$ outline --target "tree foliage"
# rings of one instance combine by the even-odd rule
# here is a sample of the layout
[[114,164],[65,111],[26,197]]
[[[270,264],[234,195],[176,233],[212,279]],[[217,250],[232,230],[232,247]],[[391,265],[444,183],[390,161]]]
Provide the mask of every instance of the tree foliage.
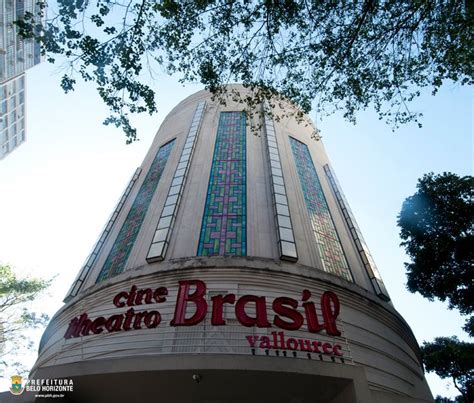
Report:
[[440,378],[451,378],[455,386],[462,395],[465,403],[470,403],[474,401],[474,344],[466,342],[459,341],[457,336],[451,337],[438,337],[432,342],[425,342],[421,348],[424,363],[426,371],[431,372],[435,372]]
[[441,395],[437,395],[435,399],[435,403],[464,403],[464,399],[461,394],[461,396],[457,396],[456,398],[452,399],[440,396]]
[[[401,245],[405,247],[406,252],[411,259],[411,263],[404,263],[407,270],[407,287],[412,292],[417,292],[431,300],[437,298],[443,301],[447,300],[450,308],[457,308],[463,314],[472,314],[474,307],[474,205],[473,200],[474,178],[470,176],[460,177],[452,173],[445,173],[438,175],[431,173],[425,175],[418,181],[416,193],[405,200],[398,218],[398,225],[401,229],[400,236],[403,241]],[[473,321],[472,316],[468,321],[465,329],[473,335]]]
[[374,107],[379,116],[394,127],[410,121],[417,121],[419,114],[410,111],[408,104],[419,95],[422,88],[430,87],[434,94],[446,79],[462,84],[472,84],[474,73],[473,13],[469,1],[449,0],[430,1],[422,0],[379,1],[375,0],[326,2],[299,0],[198,0],[194,1],[104,0],[57,0],[57,10],[49,9],[48,16],[52,16],[43,27],[38,21],[44,20],[46,3],[41,1],[41,16],[28,13],[18,23],[22,36],[34,36],[40,41],[49,61],[65,60],[66,71],[60,84],[66,92],[73,90],[78,76],[95,84],[100,95],[112,112],[106,123],[124,127],[129,143],[137,138],[135,130],[130,124],[129,113],[156,112],[155,93],[144,76],[157,68],[170,74],[177,74],[183,82],[199,82],[216,95],[221,95],[225,84],[236,81],[255,89],[255,97],[242,99],[251,109],[262,100],[278,93],[296,103],[307,113],[314,106],[318,112],[329,113],[341,108],[347,120],[355,122],[356,111]]
[[10,266],[0,264],[0,375],[5,368],[12,366],[12,358],[19,353],[24,352],[24,348],[32,347],[29,339],[25,334],[25,330],[37,327],[45,324],[48,319],[48,315],[35,313],[31,307],[31,303],[49,286],[51,281],[47,281],[36,278],[18,278]]

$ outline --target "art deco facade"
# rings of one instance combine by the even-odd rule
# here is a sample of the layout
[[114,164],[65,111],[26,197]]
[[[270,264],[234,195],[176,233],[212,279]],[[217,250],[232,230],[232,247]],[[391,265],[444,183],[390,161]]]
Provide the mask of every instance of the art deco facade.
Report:
[[[322,142],[311,138],[314,129],[287,116],[277,121],[262,104],[263,115],[248,116],[240,103],[229,100],[224,107],[203,90],[182,101],[164,120],[141,167],[136,171],[93,250],[66,297],[66,304],[53,318],[42,338],[38,359],[29,377],[74,379],[74,393],[68,394],[69,401],[160,402],[373,402],[432,402],[432,397],[424,377],[417,342],[403,318],[396,312],[324,151]],[[273,112],[276,117],[295,108],[284,101]]]
[[26,12],[35,13],[40,4],[35,0],[0,0],[0,160],[25,141],[25,71],[41,62],[40,47],[33,39],[23,39],[18,36],[14,22],[24,16]]

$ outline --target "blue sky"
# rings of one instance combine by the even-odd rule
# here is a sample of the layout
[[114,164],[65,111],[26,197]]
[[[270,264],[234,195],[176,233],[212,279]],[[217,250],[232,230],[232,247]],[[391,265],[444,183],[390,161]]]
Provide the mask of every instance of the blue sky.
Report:
[[[52,315],[61,306],[62,300],[134,171],[140,164],[162,120],[175,105],[187,96],[202,88],[198,85],[182,86],[175,80],[163,75],[153,84],[157,91],[158,114],[151,116],[138,116],[133,119],[141,141],[125,146],[125,138],[119,129],[100,124],[108,113],[92,86],[80,84],[74,93],[65,95],[59,87],[60,72],[56,66],[44,63],[27,72],[27,142],[0,163],[0,262],[11,264],[21,273],[50,277],[57,275],[53,287],[41,302],[42,309]],[[357,125],[349,124],[337,115],[327,118],[311,117],[322,131],[324,145],[343,189],[376,262],[396,308],[408,322],[419,342],[439,336],[459,335],[463,340],[468,338],[460,329],[464,321],[455,311],[448,311],[445,304],[429,301],[406,291],[403,262],[407,260],[400,244],[396,219],[404,199],[414,193],[417,179],[425,173],[449,171],[462,175],[473,174],[472,90],[454,85],[445,85],[436,97],[425,94],[413,104],[413,109],[424,113],[422,130],[413,124],[401,128],[394,133],[371,112],[359,113]],[[457,394],[447,383],[429,374],[428,379],[434,395],[453,396]],[[32,364],[36,358],[33,354],[23,359]],[[0,381],[0,391],[8,385]]]

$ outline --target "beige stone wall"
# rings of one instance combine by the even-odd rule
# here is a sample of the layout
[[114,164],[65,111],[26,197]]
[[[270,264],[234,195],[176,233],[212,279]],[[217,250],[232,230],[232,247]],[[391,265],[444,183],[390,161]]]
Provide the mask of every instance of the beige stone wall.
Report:
[[[206,92],[201,91],[180,103],[164,120],[142,165],[143,171],[128,198],[82,289],[93,285],[109,253],[155,155],[160,146],[176,137],[176,143],[148,210],[147,214],[127,263],[125,270],[147,265],[145,260],[182,149],[184,144],[194,111],[199,101],[205,100],[207,104],[182,199],[166,259],[196,256],[205,202],[220,111],[242,111],[243,105],[229,100],[225,106],[212,101]],[[289,207],[294,227],[299,263],[321,270],[322,266],[318,250],[315,246],[314,238],[289,142],[289,135],[308,145],[338,234],[340,238],[355,283],[368,291],[373,292],[369,279],[351,239],[325,175],[323,166],[329,162],[322,143],[311,138],[314,128],[306,122],[298,122],[293,118],[284,117],[279,121],[274,120],[275,128],[289,201]],[[248,127],[247,135],[247,256],[278,259],[278,254],[275,223],[272,210],[268,160],[265,147],[263,131],[255,132]],[[283,116],[283,111],[277,106],[274,112],[276,116]]]
[[[375,293],[325,175],[323,166],[329,163],[322,142],[310,138],[314,128],[287,118],[274,122],[299,260],[295,263],[280,261],[272,202],[270,174],[264,133],[247,131],[247,257],[196,257],[220,111],[242,111],[242,105],[229,101],[225,107],[214,103],[206,92],[201,91],[181,102],[165,119],[142,165],[142,172],[127,199],[79,294],[68,301],[52,320],[42,339],[39,357],[32,374],[53,373],[59,368],[63,376],[77,376],[78,368],[100,368],[101,373],[117,372],[116,361],[140,357],[150,371],[172,371],[174,362],[186,361],[198,353],[208,369],[219,369],[223,360],[234,356],[241,369],[254,369],[265,362],[265,369],[283,373],[290,366],[305,372],[330,373],[353,382],[355,386],[330,401],[338,402],[353,396],[358,402],[398,402],[433,401],[421,368],[418,345],[409,327],[391,305],[381,300]],[[341,345],[344,360],[326,355],[298,353],[294,358],[292,352],[271,350],[267,357],[264,349],[258,348],[253,352],[246,339],[247,335],[270,335],[275,328],[247,328],[237,322],[233,305],[226,306],[225,315],[229,321],[227,326],[211,326],[209,305],[206,320],[196,326],[175,328],[169,324],[174,314],[178,281],[200,278],[208,285],[208,297],[221,293],[265,295],[268,313],[272,308],[272,301],[279,296],[288,296],[300,301],[303,288],[310,290],[316,303],[324,291],[334,291],[342,304],[337,326],[342,332],[341,337],[308,332],[306,321],[299,331],[284,331],[288,337],[325,341]],[[354,280],[350,282],[323,271],[321,261],[308,216],[289,141],[289,135],[308,145]],[[135,307],[137,311],[158,309],[163,320],[157,328],[114,332],[65,339],[64,335],[71,320],[86,312],[90,318],[106,317],[127,311],[113,305],[112,300],[117,293],[130,290],[132,285],[145,288],[168,287],[170,294],[166,302]],[[97,284],[96,280],[159,147],[176,137],[176,142],[135,242],[123,273]],[[148,264],[146,258],[198,102],[203,100],[207,102],[186,184],[166,255],[164,261]],[[136,371],[123,364],[122,371]]]
[[[65,307],[55,316],[43,337],[40,355],[35,369],[68,364],[73,371],[75,363],[91,362],[141,356],[145,360],[151,357],[175,355],[177,359],[188,354],[235,356],[252,357],[252,351],[245,337],[249,335],[269,335],[271,331],[282,331],[273,325],[270,329],[247,328],[239,324],[235,319],[234,307],[230,305],[224,310],[228,325],[218,327],[210,325],[211,305],[208,306],[207,315],[203,322],[195,326],[175,328],[169,325],[175,310],[178,281],[185,279],[201,279],[207,284],[209,296],[218,293],[235,293],[238,297],[247,294],[265,296],[267,300],[267,310],[271,319],[271,303],[276,296],[288,296],[301,301],[301,290],[306,289],[311,291],[316,303],[323,292],[329,290],[337,294],[342,304],[337,327],[343,332],[340,337],[328,336],[324,330],[316,334],[307,332],[306,322],[299,331],[284,331],[286,337],[302,338],[339,343],[342,347],[344,361],[332,362],[330,356],[325,355],[321,362],[317,354],[311,354],[311,361],[304,353],[297,351],[297,357],[292,357],[289,350],[286,358],[281,352],[279,357],[272,349],[267,359],[309,361],[316,366],[329,364],[340,367],[355,366],[364,368],[369,388],[374,391],[429,400],[430,394],[420,366],[417,344],[408,326],[390,305],[378,301],[374,296],[354,285],[349,286],[329,275],[318,276],[311,268],[297,264],[296,270],[291,270],[288,263],[276,270],[269,269],[273,262],[265,259],[216,258],[174,259],[168,263],[153,264],[144,271],[139,269],[120,275],[115,283],[109,286],[97,285],[91,288],[88,293]],[[128,307],[118,308],[112,304],[113,296],[122,291],[128,291],[134,283],[139,288],[168,287],[169,297],[165,303],[137,306],[135,311],[156,309],[162,314],[162,322],[154,329],[143,329],[91,335],[65,340],[64,335],[71,319],[85,312],[92,319],[102,316],[108,317],[125,312]],[[255,356],[265,357],[264,349],[257,349]],[[214,358],[216,367],[220,366],[219,359]],[[158,365],[159,370],[167,369]]]

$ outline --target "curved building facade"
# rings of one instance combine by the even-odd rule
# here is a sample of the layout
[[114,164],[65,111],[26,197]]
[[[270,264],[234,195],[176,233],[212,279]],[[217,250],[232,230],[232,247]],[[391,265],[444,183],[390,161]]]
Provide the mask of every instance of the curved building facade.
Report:
[[[429,402],[433,401],[422,370],[419,347],[408,325],[393,307],[388,294],[328,160],[322,142],[311,137],[315,130],[309,120],[300,124],[289,113],[295,107],[283,101],[261,106],[263,114],[246,115],[241,104],[229,98],[225,106],[213,100],[208,92],[201,91],[180,102],[164,120],[141,167],[137,169],[92,252],[67,295],[64,305],[51,321],[41,340],[39,356],[30,376],[37,378],[73,378],[75,391],[68,396],[69,401],[160,402],[374,402]],[[246,88],[233,86],[245,96]]]

